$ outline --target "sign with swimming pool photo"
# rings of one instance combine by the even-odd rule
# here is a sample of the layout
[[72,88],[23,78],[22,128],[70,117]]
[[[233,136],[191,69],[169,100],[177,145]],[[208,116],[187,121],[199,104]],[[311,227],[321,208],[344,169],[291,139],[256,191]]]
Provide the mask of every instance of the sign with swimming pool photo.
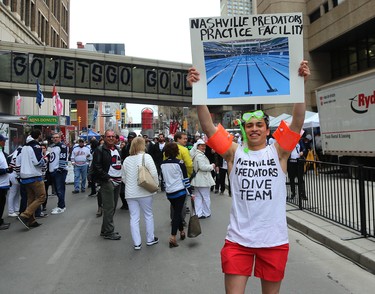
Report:
[[272,103],[295,103],[304,101],[304,79],[297,74],[300,63],[303,59],[303,26],[302,13],[284,13],[282,14],[270,14],[224,17],[190,18],[190,29],[193,65],[200,73],[200,81],[193,85],[193,105],[267,104]]

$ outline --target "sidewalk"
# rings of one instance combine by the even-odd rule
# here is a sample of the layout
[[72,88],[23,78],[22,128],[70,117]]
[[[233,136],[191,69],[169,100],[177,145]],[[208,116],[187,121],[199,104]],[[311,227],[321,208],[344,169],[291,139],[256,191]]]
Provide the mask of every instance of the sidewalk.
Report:
[[336,252],[344,256],[375,274],[375,238],[362,238],[359,234],[337,224],[324,219],[312,214],[307,211],[299,209],[291,205],[287,204],[287,219],[289,226],[301,232]]

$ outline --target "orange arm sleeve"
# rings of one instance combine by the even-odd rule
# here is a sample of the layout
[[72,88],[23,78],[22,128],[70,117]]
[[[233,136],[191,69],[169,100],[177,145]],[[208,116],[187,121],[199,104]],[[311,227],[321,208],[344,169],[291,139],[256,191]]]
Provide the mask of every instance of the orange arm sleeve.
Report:
[[219,154],[221,155],[228,151],[232,143],[233,139],[233,135],[229,134],[223,127],[221,124],[218,124],[217,129],[217,131],[210,137],[206,143],[207,145],[213,149]]

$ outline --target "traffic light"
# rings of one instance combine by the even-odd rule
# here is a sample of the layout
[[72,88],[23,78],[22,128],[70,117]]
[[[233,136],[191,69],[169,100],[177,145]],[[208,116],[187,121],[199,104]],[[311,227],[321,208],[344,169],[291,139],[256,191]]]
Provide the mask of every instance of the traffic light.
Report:
[[121,114],[120,110],[116,110],[116,119],[117,121],[121,120]]
[[78,116],[78,122],[81,123],[81,116]]

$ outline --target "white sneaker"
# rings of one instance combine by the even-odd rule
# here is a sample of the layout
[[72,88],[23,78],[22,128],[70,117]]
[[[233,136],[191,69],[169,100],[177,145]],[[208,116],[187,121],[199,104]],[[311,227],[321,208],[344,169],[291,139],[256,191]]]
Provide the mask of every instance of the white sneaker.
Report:
[[11,217],[16,217],[19,215],[15,212],[11,213],[9,213],[8,216]]
[[51,214],[55,215],[56,214],[60,214],[66,211],[66,208],[61,208],[58,207],[54,208],[51,212]]

